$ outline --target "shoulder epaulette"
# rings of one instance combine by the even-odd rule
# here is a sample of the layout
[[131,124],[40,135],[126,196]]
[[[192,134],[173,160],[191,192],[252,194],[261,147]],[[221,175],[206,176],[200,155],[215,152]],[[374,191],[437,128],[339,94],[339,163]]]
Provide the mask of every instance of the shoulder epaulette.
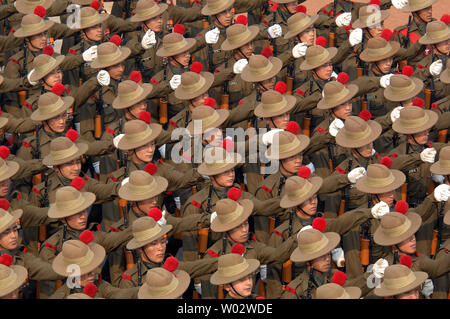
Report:
[[150,82],[153,84],[157,85],[158,84],[160,83],[155,79],[153,77]]
[[56,250],[56,246],[51,244],[50,243],[46,241],[45,246],[46,247],[50,248],[52,250]]
[[131,281],[131,275],[129,275],[125,273],[122,274],[122,279],[126,279],[125,280]]
[[288,285],[285,286],[285,291],[289,292],[290,293],[295,294],[295,289],[292,288]]
[[345,170],[344,170],[338,166],[336,167],[336,171],[340,173],[341,174],[346,174]]
[[218,253],[214,252],[213,250],[209,249],[208,252],[209,255],[215,258],[218,257]]
[[110,134],[113,135],[114,135],[114,130],[109,127],[107,127],[105,131],[105,132]]
[[114,232],[120,232],[120,230],[119,229],[112,226],[110,226],[111,231]]
[[69,49],[68,52],[74,55],[76,54],[76,51],[73,49]]
[[198,202],[194,200],[191,201],[193,202],[191,202],[193,206],[197,207],[198,208],[202,207],[200,206],[202,205]]
[[40,194],[40,190],[38,189],[34,186],[33,185],[32,190],[33,192],[37,194]]
[[266,191],[266,192],[271,193],[272,189],[268,187],[265,185],[264,184],[261,188]]
[[27,148],[30,148],[31,146],[31,144],[25,141],[22,141],[22,145]]
[[169,124],[175,127],[177,127],[177,123],[171,120],[169,120]]
[[300,88],[296,90],[296,93],[302,96],[306,95],[305,94],[304,90],[303,92]]
[[275,229],[274,228],[273,233],[274,233],[279,236],[282,237],[283,236],[282,233]]
[[322,128],[321,128],[319,125],[316,129],[317,132],[322,133],[326,132],[326,130]]

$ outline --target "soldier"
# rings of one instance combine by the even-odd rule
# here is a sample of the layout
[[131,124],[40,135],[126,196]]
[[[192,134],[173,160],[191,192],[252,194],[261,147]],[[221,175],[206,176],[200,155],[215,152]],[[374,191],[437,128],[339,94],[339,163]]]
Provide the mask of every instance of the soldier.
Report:
[[28,273],[27,269],[19,265],[15,265],[11,266],[12,258],[7,258],[5,254],[0,257],[0,280],[2,280],[2,286],[0,289],[0,299],[19,299],[20,288],[26,283],[28,277]]

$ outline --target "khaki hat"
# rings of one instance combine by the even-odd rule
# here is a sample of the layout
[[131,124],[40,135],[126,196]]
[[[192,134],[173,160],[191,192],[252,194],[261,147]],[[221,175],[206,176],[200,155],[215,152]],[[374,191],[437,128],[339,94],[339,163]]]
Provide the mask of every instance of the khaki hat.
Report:
[[446,225],[450,225],[450,211],[447,211],[444,217],[444,220],[443,220]]
[[315,45],[307,48],[305,56],[305,60],[301,63],[300,68],[302,71],[306,71],[315,69],[321,66],[330,61],[334,58],[337,53],[337,48],[333,47],[329,48],[325,48],[319,45]]
[[374,5],[369,5],[367,6],[360,7],[359,12],[358,19],[353,22],[352,25],[353,28],[368,28],[376,26],[389,17],[389,10],[380,10],[378,6]]
[[184,72],[181,76],[181,82],[174,92],[175,98],[182,100],[190,100],[195,98],[207,92],[211,87],[214,81],[214,74],[207,72],[203,72],[199,73],[188,71],[190,72]]
[[190,277],[188,273],[182,270],[175,270],[173,273],[161,267],[159,267],[148,270],[143,285],[139,288],[138,295],[138,299],[178,299],[186,291],[190,283]]
[[419,39],[419,43],[423,45],[436,44],[440,43],[449,39],[450,39],[450,28],[443,22],[439,20],[435,20],[437,21],[432,21],[427,24],[426,28],[426,32],[424,36],[423,36]]
[[350,116],[344,121],[344,127],[340,130],[336,136],[336,143],[341,146],[347,148],[358,148],[366,145],[376,140],[380,136],[382,129],[381,125],[375,121],[370,120],[366,122],[362,117]]
[[11,178],[12,177],[17,173],[20,167],[19,163],[18,163],[14,161],[9,161],[5,159],[1,158],[0,159],[0,182],[4,181]]
[[420,227],[422,222],[422,218],[418,214],[410,212],[405,214],[400,213],[396,212],[391,212],[382,216],[379,227],[376,230],[374,234],[374,240],[376,244],[383,246],[390,246],[398,244],[405,240],[409,238],[417,232]]
[[95,60],[91,63],[90,67],[96,69],[101,69],[115,65],[120,63],[124,61],[130,56],[131,50],[127,47],[119,47],[115,44],[111,42],[106,42],[99,45],[97,49],[97,56]]
[[15,225],[21,217],[23,213],[23,209],[18,209],[11,212],[8,211],[1,208],[0,209],[0,233],[1,233]]
[[57,116],[65,112],[74,102],[74,97],[70,96],[61,97],[52,92],[48,92],[41,95],[38,100],[38,108],[31,114],[30,118],[34,121],[45,121]]
[[226,232],[242,224],[249,218],[252,213],[254,205],[252,201],[248,199],[242,199],[237,201],[227,198],[219,200],[216,204],[216,209],[217,217],[212,221],[211,226],[211,230],[218,233]]
[[445,146],[440,150],[439,155],[439,160],[432,164],[430,168],[431,173],[435,174],[444,175],[450,175],[450,146]]
[[421,132],[425,130],[429,129],[435,125],[438,120],[438,114],[430,110],[426,110],[417,106],[409,106],[411,107],[406,107],[400,110],[400,117],[392,125],[392,129],[396,132],[402,134],[413,134]]
[[18,29],[13,33],[15,37],[24,38],[39,34],[48,30],[54,25],[53,21],[46,20],[37,15],[33,13],[32,14],[28,14],[23,17],[21,21],[21,25],[19,29]]
[[88,151],[88,145],[84,143],[76,143],[72,142],[69,138],[65,137],[58,137],[51,141],[49,154],[42,159],[42,163],[47,166],[51,166],[60,165],[71,161],[79,158]]
[[299,176],[293,176],[286,179],[285,189],[285,193],[282,197],[280,203],[280,207],[285,208],[291,208],[300,205],[317,193],[321,186],[322,186],[323,180],[321,177],[313,177],[309,179],[306,179]]
[[259,260],[255,259],[245,259],[242,255],[235,253],[230,253],[220,256],[218,259],[218,270],[211,275],[210,282],[214,285],[220,285],[229,284],[241,279],[255,272],[259,268],[260,264]]
[[225,172],[236,167],[240,163],[242,159],[240,155],[236,153],[230,153],[223,148],[219,147],[208,147],[210,148],[205,148],[204,161],[198,166],[197,170],[199,174],[207,176],[212,176],[220,174]]
[[[0,117],[0,129],[4,127],[8,122],[9,121],[8,118],[4,117]],[[0,84],[1,86],[1,82]]]
[[54,2],[54,0],[16,0],[15,5],[16,10],[20,13],[25,14],[33,14],[37,6],[41,6],[45,9],[47,10],[51,7]]
[[79,17],[78,23],[73,24],[72,30],[81,30],[89,28],[96,25],[101,24],[109,18],[109,16],[107,13],[103,13],[99,14],[98,11],[93,8],[89,6],[85,7],[81,7]]
[[149,20],[162,14],[168,9],[168,5],[164,3],[159,4],[152,0],[139,0],[136,5],[134,13],[136,13],[130,17],[129,21],[134,22],[143,22]]
[[293,252],[289,258],[294,262],[305,262],[313,260],[326,254],[330,252],[339,244],[340,240],[340,236],[338,233],[332,232],[323,233],[318,230],[314,229],[306,229],[308,230],[301,231],[297,234],[297,238],[298,246]]
[[45,54],[39,54],[33,61],[33,66],[34,72],[30,76],[30,81],[35,82],[43,78],[58,67],[62,63],[65,58],[65,55],[60,55],[55,58],[49,55]]
[[409,77],[402,74],[394,75],[390,78],[390,83],[388,87],[384,91],[384,97],[390,101],[399,102],[414,98],[423,90],[424,85],[422,80],[418,78],[414,77]]
[[241,24],[236,24],[229,26],[226,30],[226,37],[225,41],[221,45],[221,49],[224,51],[229,51],[237,49],[241,47],[254,40],[259,33],[259,28],[256,26],[248,26]]
[[385,269],[384,276],[379,288],[375,288],[374,292],[376,296],[382,297],[386,297],[398,295],[412,290],[418,287],[423,284],[428,277],[428,275],[426,272],[418,271],[413,271],[408,267],[404,265],[400,264],[396,264],[390,266]]
[[48,211],[48,216],[51,218],[60,219],[75,215],[87,209],[94,203],[96,199],[96,194],[89,192],[81,192],[75,188],[71,186],[63,186],[65,187],[58,188],[55,195],[55,202],[50,204]]
[[163,225],[165,226],[161,226],[151,217],[145,216],[139,218],[133,222],[132,226],[133,238],[127,243],[126,247],[128,250],[132,250],[137,249],[146,245],[162,237],[170,231],[172,230],[173,226],[169,224]]
[[148,124],[146,122],[139,120],[132,120],[128,121],[124,124],[123,131],[124,136],[120,140],[118,144],[117,148],[125,151],[135,149],[139,147],[143,146],[153,141],[158,137],[162,130],[162,125],[154,123]]
[[119,197],[128,201],[141,201],[149,199],[154,197],[162,193],[166,190],[168,185],[168,181],[164,177],[158,176],[154,176],[145,171],[141,170],[130,172],[130,176],[128,182],[122,185],[119,189],[118,193]]
[[367,168],[367,174],[357,180],[356,185],[356,189],[364,193],[373,194],[378,194],[387,192],[392,191],[397,189],[405,182],[406,178],[405,174],[398,170],[388,168],[384,165],[380,164],[370,164]]
[[400,48],[400,44],[395,41],[389,41],[389,42],[385,39],[380,37],[376,37],[368,40],[366,48],[362,51],[359,58],[365,62],[376,62],[393,56],[397,53]]
[[80,269],[79,275],[81,276],[89,273],[96,269],[104,261],[106,254],[105,249],[100,245],[93,242],[86,244],[79,240],[66,240],[62,246],[62,250],[55,258],[52,263],[52,267],[55,272],[60,275],[66,277],[70,276],[73,272],[72,269],[72,265],[78,265]]
[[361,289],[358,287],[344,287],[338,284],[334,283],[329,283],[318,287],[315,293],[314,299],[359,299],[361,296]]
[[325,84],[323,91],[323,96],[321,100],[317,103],[317,108],[322,110],[331,109],[344,103],[351,100],[358,92],[359,89],[357,85],[353,84],[350,84],[347,86],[337,81],[332,81]]
[[139,84],[131,80],[126,80],[121,82],[120,82],[118,86],[117,97],[113,100],[112,105],[114,109],[125,109],[130,107],[137,103],[146,99],[148,95],[152,92],[153,86],[148,83]]
[[[275,133],[273,139],[274,143],[270,145],[265,154],[268,159],[275,160],[280,160],[285,159],[298,154],[304,150],[309,144],[310,140],[308,136],[304,135],[296,135],[288,131],[280,131]],[[278,140],[278,144],[274,142]]]
[[288,40],[296,36],[301,33],[307,29],[308,29],[311,25],[312,27],[319,17],[318,15],[310,16],[302,12],[300,12],[295,14],[288,18],[287,22],[287,26],[288,32],[284,35],[284,39]]
[[187,51],[191,49],[195,44],[196,40],[192,38],[186,38],[180,33],[173,32],[168,34],[163,37],[161,46],[156,52],[157,57],[169,57],[174,56]]
[[90,0],[71,0],[71,3],[76,4],[83,6],[88,6],[94,1]]
[[275,117],[283,114],[290,111],[295,105],[297,101],[295,97],[291,95],[284,95],[277,91],[273,90],[269,90],[262,93],[261,98],[261,103],[256,106],[254,113],[257,117],[265,118],[270,117]]
[[440,77],[440,81],[446,84],[450,84],[450,62],[447,62],[446,65],[446,69],[441,73]]
[[437,0],[408,0],[408,1],[405,7],[404,7],[401,9],[405,12],[413,12],[421,10],[433,5]]
[[28,272],[26,268],[22,266],[18,265],[14,265],[8,266],[0,263],[0,297],[5,296],[13,292],[21,287],[27,280]]
[[196,122],[200,121],[202,125],[201,133],[203,133],[207,130],[211,128],[219,128],[227,119],[230,113],[228,110],[222,109],[217,110],[209,106],[205,105],[201,105],[197,107],[192,111],[192,120],[187,124],[187,129],[191,135],[194,135],[194,126]]
[[227,9],[231,8],[234,4],[235,0],[206,0],[206,5],[202,8],[201,13],[203,15],[208,16],[212,16],[217,14]]
[[241,74],[242,81],[251,82],[259,82],[270,79],[276,76],[280,71],[282,67],[282,61],[275,57],[271,57],[267,58],[262,55],[252,55],[249,59],[249,63],[243,70]]

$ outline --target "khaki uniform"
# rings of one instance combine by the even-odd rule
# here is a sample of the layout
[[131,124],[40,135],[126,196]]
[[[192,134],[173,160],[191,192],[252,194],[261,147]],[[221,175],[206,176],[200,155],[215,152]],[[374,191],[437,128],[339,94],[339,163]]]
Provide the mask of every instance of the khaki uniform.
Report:
[[[447,273],[442,275],[438,277],[433,278],[434,289],[432,297],[432,299],[447,299],[448,297],[448,292],[450,284],[450,274],[448,271]],[[450,242],[448,239],[442,246],[442,247],[437,253],[435,259],[436,261],[440,261],[447,257],[444,256],[449,254],[448,253],[450,248]]]
[[[96,298],[113,299],[137,299],[138,287],[127,289],[122,289],[114,287],[107,282],[102,280],[101,282],[96,281],[95,283],[97,287],[97,292],[95,296]],[[49,299],[65,299],[69,295],[75,293],[81,293],[83,289],[71,289],[65,284],[59,288]]]

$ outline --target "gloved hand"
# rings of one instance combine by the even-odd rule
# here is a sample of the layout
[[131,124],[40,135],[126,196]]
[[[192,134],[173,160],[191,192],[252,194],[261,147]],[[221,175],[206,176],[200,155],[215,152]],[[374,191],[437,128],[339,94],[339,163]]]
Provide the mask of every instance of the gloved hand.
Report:
[[392,5],[397,9],[401,9],[405,7],[408,3],[408,0],[391,0]]
[[304,231],[308,229],[312,229],[314,228],[310,225],[308,225],[303,227],[302,227],[299,232],[300,232]]
[[340,129],[344,127],[344,122],[340,119],[336,118],[336,119],[332,121],[329,127],[329,131],[332,136],[336,137],[337,134]]
[[384,277],[384,272],[385,270],[389,265],[388,261],[382,258],[381,258],[377,260],[373,266],[372,271],[375,276],[376,277],[380,279]]
[[439,76],[439,75],[442,71],[443,67],[443,63],[441,59],[440,59],[438,60],[437,60],[430,65],[429,70],[431,74],[431,75],[435,76]]
[[194,287],[198,294],[201,295],[202,295],[201,283],[197,283],[199,284],[194,284]]
[[372,147],[371,156],[374,156],[376,154],[376,150],[373,148]]
[[217,213],[216,212],[212,212],[214,213],[211,213],[210,219],[210,223],[212,223],[215,218],[217,217]]
[[267,277],[267,265],[260,265],[260,274],[261,280],[265,283],[266,283]]
[[437,153],[436,149],[432,148],[426,148],[420,153],[420,157],[423,162],[432,163],[436,162],[435,161],[435,157]]
[[366,169],[363,167],[357,167],[355,168],[349,172],[347,176],[349,180],[352,184],[356,183],[357,180],[362,177],[366,175]]
[[217,43],[218,40],[220,35],[220,31],[217,27],[213,29],[207,32],[206,32],[205,36],[205,40],[207,44],[213,44]]
[[159,151],[162,158],[165,158],[166,144],[163,144],[162,146],[158,148]]
[[351,22],[352,18],[352,13],[350,12],[345,12],[337,16],[335,20],[338,27],[349,26]]
[[171,85],[172,90],[176,90],[176,89],[181,83],[181,75],[176,74],[174,75],[173,75],[169,83],[170,83],[170,87]]
[[394,123],[400,116],[400,112],[403,108],[403,106],[398,106],[392,110],[390,115],[392,123]]
[[105,70],[100,70],[97,75],[97,79],[99,84],[102,86],[108,86],[110,83],[110,77],[109,73]]
[[278,132],[283,131],[283,129],[281,129],[275,128],[277,129],[272,129],[267,132],[263,134],[262,139],[262,143],[263,141],[264,145],[268,145],[273,143],[273,138],[274,134]]
[[338,267],[343,267],[345,263],[344,251],[343,250],[341,247],[337,247],[339,248],[336,248],[331,251],[332,257],[332,259]]
[[450,186],[446,184],[441,184],[434,189],[434,196],[437,201],[448,201],[448,200],[450,196]]
[[424,295],[426,299],[430,299],[430,295],[433,293],[434,289],[434,285],[432,280],[430,279],[426,279],[424,283],[421,291],[422,295]]
[[432,174],[432,179],[435,183],[439,185],[444,183],[444,181],[445,179],[443,175],[437,174]]
[[181,203],[180,198],[181,197],[177,196],[175,197],[174,198],[175,204],[177,209],[180,210],[181,208]]
[[310,168],[311,173],[312,175],[315,171],[315,167],[313,163],[313,162],[308,163],[310,164],[304,165],[309,168]]
[[156,42],[155,32],[149,29],[144,35],[141,41],[141,44],[144,49],[148,49],[155,46],[157,41]]
[[100,161],[97,161],[92,163],[94,170],[96,174],[100,174],[100,169],[99,164],[100,166]]
[[117,148],[118,148],[118,144],[121,139],[122,139],[125,134],[121,134],[117,135],[117,136],[113,138],[113,145]]
[[123,186],[127,183],[129,182],[129,177],[128,177],[124,179],[123,179],[121,183],[121,186]]
[[32,82],[30,79],[31,76],[35,71],[34,67],[32,70],[28,72],[27,77],[27,79],[30,85],[34,86],[38,84],[40,82],[38,81]]
[[234,73],[236,74],[240,74],[247,65],[248,64],[248,60],[244,58],[242,59],[240,59],[234,63],[233,70]]
[[305,43],[301,42],[301,43],[296,44],[292,50],[292,54],[294,58],[299,58],[305,56],[308,45]]
[[162,217],[158,220],[157,224],[158,223],[161,227],[167,224],[167,222],[165,218],[166,212],[166,210],[162,211]]
[[353,30],[352,30],[349,35],[349,42],[352,47],[356,45],[361,43],[362,41],[363,36],[363,32],[361,28],[357,28]]
[[338,75],[333,69],[332,73],[331,78],[335,78],[333,79],[337,80]]
[[97,45],[93,45],[95,46],[92,46],[88,49],[83,52],[82,55],[84,61],[87,62],[92,62],[97,56]]
[[390,78],[394,75],[392,73],[384,75],[380,78],[380,86],[384,88],[388,88],[386,87],[390,85]]
[[282,29],[280,25],[279,24],[275,24],[271,26],[267,29],[267,31],[271,39],[277,38],[282,36]]
[[372,207],[371,212],[372,216],[377,219],[381,219],[382,216],[386,214],[390,211],[389,207],[385,202],[381,201],[380,202],[376,204]]

